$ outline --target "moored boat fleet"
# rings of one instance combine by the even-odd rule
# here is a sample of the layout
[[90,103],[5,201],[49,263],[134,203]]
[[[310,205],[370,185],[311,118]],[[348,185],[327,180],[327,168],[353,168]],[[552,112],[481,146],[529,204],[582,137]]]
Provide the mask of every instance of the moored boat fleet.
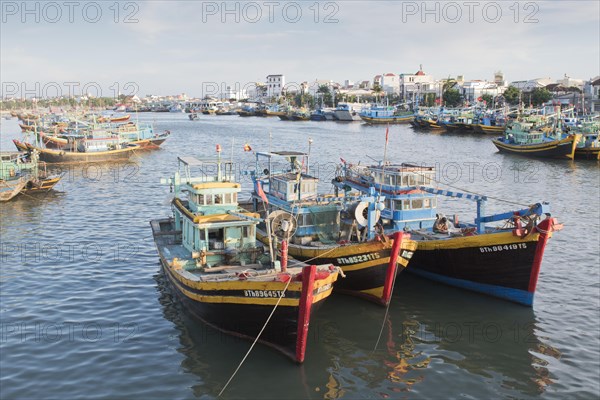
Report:
[[[305,358],[311,317],[331,294],[351,295],[382,306],[389,306],[397,281],[407,273],[527,306],[532,306],[545,249],[554,232],[562,229],[547,203],[539,202],[492,214],[486,213],[487,195],[445,190],[436,179],[435,167],[386,161],[365,164],[340,160],[328,194],[319,191],[319,178],[311,172],[310,153],[297,150],[256,151],[254,167],[237,173],[233,159],[225,159],[218,144],[215,158],[178,157],[178,171],[162,181],[173,188],[170,217],[153,219],[150,224],[164,275],[183,304],[199,319],[226,333],[257,341],[276,349],[300,364]],[[132,149],[155,148],[168,138],[170,132],[154,133],[153,126],[131,121],[127,115],[87,119],[72,117],[58,121],[40,117],[25,130],[32,140],[14,141],[21,152],[3,154],[0,199],[7,200],[23,193],[50,190],[61,178],[44,173],[46,163],[109,161],[121,159],[114,154],[131,154]],[[521,121],[506,122],[508,136],[516,143],[528,135],[569,135],[572,146],[584,140],[599,140],[592,120],[561,127],[562,120],[556,118],[534,128]],[[469,202],[477,215],[472,221],[460,216],[457,209],[444,209],[437,201],[443,197]],[[407,116],[387,107],[370,109],[369,116],[403,119]],[[250,196],[243,200],[242,175],[251,178]],[[489,115],[486,123],[498,123],[503,120],[499,115]],[[454,122],[466,124],[473,119],[459,117]]]
[[[311,112],[304,108],[296,108],[274,104],[262,104],[248,105],[234,111],[222,111],[220,115],[238,115],[244,117],[258,116],[263,117],[273,116],[285,121],[339,121],[343,122],[362,121],[369,125],[410,124],[415,130],[450,133],[498,135],[492,141],[499,151],[529,157],[583,159],[600,160],[600,124],[598,115],[574,117],[572,109],[548,111],[548,107],[540,109],[526,109],[522,107],[511,109],[504,108],[492,110],[477,106],[455,109],[442,107],[409,109],[406,105],[395,105],[339,103],[335,108],[319,108]],[[191,113],[190,120],[199,120],[197,113]],[[219,115],[219,112],[208,112],[204,110],[205,114]]]
[[[221,148],[217,145],[217,156],[212,158],[178,157],[179,169],[174,175],[162,181],[174,188],[171,217],[150,221],[164,273],[177,295],[195,316],[223,332],[261,342],[281,351],[300,364],[306,353],[306,338],[311,316],[328,297],[337,293],[354,296],[385,307],[390,304],[395,285],[405,270],[428,279],[528,306],[532,305],[545,249],[549,238],[562,227],[551,214],[548,203],[538,203],[496,214],[485,214],[487,196],[447,191],[439,188],[434,167],[384,162],[372,165],[341,163],[332,182],[335,191],[326,194],[318,192],[318,178],[310,173],[310,154],[294,150],[256,152],[255,168],[239,173],[252,178],[252,196],[242,201],[240,178],[235,176],[234,161],[221,158]],[[451,210],[437,210],[437,200],[441,195],[473,203],[477,217],[472,221],[463,220]]]
[[160,132],[155,132],[152,124],[130,121],[130,114],[105,116],[96,114],[84,115],[63,115],[47,114],[19,116],[22,122],[20,125],[26,139],[22,140],[12,140],[19,151],[29,152],[36,151],[41,161],[58,164],[117,161],[127,159],[137,151],[158,148],[170,135],[170,131]]

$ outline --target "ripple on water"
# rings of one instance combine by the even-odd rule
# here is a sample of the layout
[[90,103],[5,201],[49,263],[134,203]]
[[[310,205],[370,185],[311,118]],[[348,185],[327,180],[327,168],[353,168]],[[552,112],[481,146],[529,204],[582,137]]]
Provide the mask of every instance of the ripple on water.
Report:
[[[148,220],[169,215],[169,188],[159,184],[160,178],[172,175],[178,155],[207,155],[218,142],[227,150],[233,141],[238,170],[253,167],[253,154],[242,153],[241,144],[248,142],[255,149],[307,149],[308,136],[313,138],[311,164],[321,180],[320,190],[328,191],[340,156],[351,162],[383,158],[385,128],[354,124],[316,123],[294,124],[276,120],[217,117],[190,122],[185,115],[140,115],[140,120],[156,120],[156,131],[168,129],[173,133],[161,150],[143,153],[126,163],[89,168],[70,167],[58,188],[60,192],[0,204],[0,318],[2,322],[0,346],[1,398],[215,398],[250,346],[248,342],[218,333],[189,316],[167,287],[160,272]],[[298,367],[267,347],[257,345],[225,393],[228,398],[439,398],[441,392],[445,398],[597,398],[600,352],[598,223],[600,181],[597,164],[530,160],[497,154],[487,137],[418,133],[405,126],[391,126],[388,159],[436,165],[442,183],[492,196],[487,211],[500,212],[516,206],[496,199],[508,199],[526,205],[549,200],[553,214],[566,226],[548,242],[533,310],[404,275],[399,278],[387,318],[384,309],[344,296],[330,298],[312,321],[306,364]],[[474,206],[454,200],[440,202],[463,219],[474,217]],[[8,146],[18,128],[15,121],[3,121],[0,145]],[[249,180],[242,180],[244,192],[252,189]],[[372,351],[383,326],[376,352]]]

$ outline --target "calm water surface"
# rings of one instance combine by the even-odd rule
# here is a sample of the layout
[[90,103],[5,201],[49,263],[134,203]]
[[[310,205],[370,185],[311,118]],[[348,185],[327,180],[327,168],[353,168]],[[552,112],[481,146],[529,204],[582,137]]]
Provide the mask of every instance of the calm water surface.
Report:
[[[215,398],[246,352],[250,342],[223,335],[192,319],[174,298],[161,274],[148,220],[170,215],[170,190],[158,182],[174,172],[178,155],[211,155],[219,142],[226,157],[232,153],[242,169],[253,166],[253,155],[242,151],[245,142],[260,151],[289,149],[308,150],[308,138],[312,138],[312,165],[322,181],[320,189],[326,192],[340,157],[352,162],[384,158],[385,128],[353,123],[285,122],[274,119],[204,116],[198,121],[189,121],[185,114],[141,114],[139,119],[155,121],[156,130],[170,130],[173,136],[158,150],[139,154],[128,163],[68,168],[57,190],[44,196],[24,197],[0,205],[1,266],[0,271],[0,398],[64,398]],[[317,399],[398,398],[597,398],[600,394],[600,329],[599,222],[600,174],[597,162],[531,160],[498,154],[488,137],[415,132],[408,126],[391,126],[387,153],[390,160],[437,165],[440,183],[492,196],[487,212],[499,212],[541,201],[551,202],[552,212],[565,226],[548,244],[532,309],[426,281],[404,274],[398,281],[387,319],[384,309],[354,298],[331,296],[311,322],[311,334],[305,365],[297,366],[269,348],[257,345],[222,397],[227,398]],[[473,218],[475,205],[451,199],[440,202],[447,214],[459,214],[461,218]],[[11,139],[21,137],[16,120],[2,121],[0,144],[2,150],[13,150]],[[244,190],[251,190],[250,182],[243,180]]]

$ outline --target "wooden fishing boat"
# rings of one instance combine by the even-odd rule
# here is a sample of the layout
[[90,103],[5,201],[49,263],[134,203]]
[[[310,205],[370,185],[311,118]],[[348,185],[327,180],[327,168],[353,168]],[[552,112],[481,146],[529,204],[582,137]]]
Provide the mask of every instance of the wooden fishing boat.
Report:
[[40,160],[48,163],[56,163],[65,164],[74,163],[105,162],[127,160],[135,151],[141,149],[138,145],[124,142],[113,139],[83,139],[74,143],[71,149],[50,149],[44,148],[14,139],[13,141],[18,150],[30,152],[35,150],[39,152],[39,156]]
[[581,125],[574,128],[573,131],[581,135],[576,145],[574,156],[577,159],[600,160],[600,124],[596,121],[583,121]]
[[124,114],[126,115],[118,116],[113,116],[99,117],[96,122],[103,123],[114,123],[125,122],[129,120],[131,116],[130,114]]
[[36,125],[35,124],[29,125],[23,124],[19,124],[20,127],[23,132],[31,132],[35,130],[36,129]]
[[2,152],[0,155],[0,201],[7,201],[15,197],[20,193],[28,193],[43,192],[51,190],[58,182],[62,176],[58,175],[48,175],[45,164],[38,161],[38,152],[29,153],[15,152]]
[[364,110],[359,113],[360,118],[367,123],[372,124],[401,124],[410,123],[414,118],[414,113],[409,111],[403,112],[398,111],[395,107],[383,106],[374,106],[367,110]]
[[266,153],[257,152],[255,170],[249,172],[255,181],[252,204],[246,205],[252,211],[260,214],[265,223],[260,223],[257,228],[257,237],[265,243],[268,239],[267,233],[269,229],[282,241],[288,241],[287,250],[292,257],[305,262],[315,260],[340,266],[346,277],[335,284],[334,292],[348,294],[384,305],[389,303],[396,276],[406,268],[415,245],[405,233],[391,238],[376,229],[376,216],[383,205],[373,195],[339,198],[317,195],[318,179],[303,170],[309,171],[309,154],[295,151],[280,151]]
[[154,149],[159,147],[170,135],[170,131],[166,130],[161,133],[155,133],[153,125],[149,124],[128,122],[128,123],[115,126],[100,126],[111,134],[115,135],[131,144],[138,145],[142,149]]
[[[332,182],[339,192],[349,195],[354,190],[364,193],[374,190],[386,196],[385,208],[381,213],[382,224],[385,232],[405,231],[411,234],[411,239],[417,242],[417,248],[411,260],[408,271],[432,280],[508,300],[528,306],[532,305],[545,247],[553,232],[562,228],[551,216],[548,203],[538,203],[526,208],[493,215],[484,215],[486,196],[435,189],[435,169],[431,167],[402,164],[392,164],[365,166],[342,163],[339,174]],[[477,204],[477,217],[473,223],[459,222],[458,217],[448,218],[436,210],[438,195],[471,201]],[[494,222],[503,222],[502,226],[490,227],[485,225]]]
[[579,135],[570,135],[565,138],[558,137],[561,135],[550,135],[545,131],[536,128],[534,123],[513,121],[507,128],[504,136],[491,140],[499,151],[514,154],[533,157],[554,158],[574,158],[577,141],[579,140]]
[[331,265],[308,265],[289,260],[284,255],[281,260],[274,260],[273,253],[265,254],[263,246],[256,241],[256,225],[260,219],[258,215],[238,207],[237,198],[242,186],[234,181],[233,163],[215,159],[198,159],[191,157],[179,157],[179,171],[167,181],[174,187],[175,195],[172,204],[173,218],[150,221],[164,274],[185,306],[197,317],[215,328],[229,334],[261,342],[278,350],[298,363],[304,361],[311,315],[331,293],[333,284],[338,276],[338,269]]

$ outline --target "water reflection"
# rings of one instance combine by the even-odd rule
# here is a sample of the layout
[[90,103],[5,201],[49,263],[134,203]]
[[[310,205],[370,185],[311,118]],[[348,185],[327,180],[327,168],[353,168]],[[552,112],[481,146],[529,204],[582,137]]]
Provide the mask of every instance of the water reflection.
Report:
[[[532,309],[449,288],[408,276],[399,286],[386,319],[382,310],[367,308],[351,299],[336,297],[330,302],[329,317],[336,332],[324,338],[331,365],[324,398],[330,399],[369,393],[374,393],[383,398],[394,398],[400,394],[430,397],[439,395],[440,384],[444,384],[446,392],[451,396],[467,392],[481,395],[489,391],[519,397],[534,397],[543,393],[555,380],[547,367],[550,359],[560,359],[561,353],[541,335]],[[461,381],[447,381],[443,374],[460,369]],[[383,334],[377,350],[371,353],[383,321]]]
[[[181,366],[184,371],[196,375],[198,383],[190,388],[194,396],[200,398],[206,397],[211,398],[216,397],[232,374],[251,345],[249,341],[222,333],[206,325],[194,317],[183,305],[172,290],[163,274],[159,273],[155,278],[164,317],[173,323],[178,333],[179,345],[176,350],[184,356]],[[325,362],[322,357],[323,352],[318,349],[318,323],[312,324],[307,351],[307,361],[300,366],[290,361],[271,348],[257,344],[229,386],[224,394],[224,398],[270,398],[277,399],[289,397],[292,392],[297,396],[301,393],[303,398],[320,398],[319,389],[326,386],[326,377],[322,366]],[[322,333],[328,331],[326,322],[320,329]],[[268,385],[263,384],[267,376],[269,381]],[[324,372],[315,374],[320,369]]]

